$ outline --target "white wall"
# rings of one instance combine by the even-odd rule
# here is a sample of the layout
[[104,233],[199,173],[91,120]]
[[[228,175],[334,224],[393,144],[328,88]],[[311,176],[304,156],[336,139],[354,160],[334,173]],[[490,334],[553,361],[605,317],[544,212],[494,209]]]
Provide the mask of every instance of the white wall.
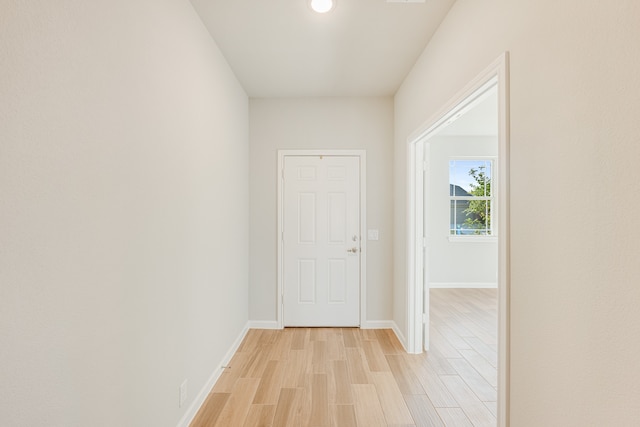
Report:
[[188,378],[189,406],[248,321],[248,99],[187,0],[115,0],[107,2],[3,0],[0,4],[0,302],[0,426],[175,426],[187,409],[178,407],[178,386]]
[[[429,257],[426,274],[431,287],[494,287],[497,283],[497,266],[498,252],[497,237],[492,239],[481,236],[475,241],[469,241],[470,236],[463,240],[450,239],[449,161],[454,158],[469,157],[497,157],[498,145],[497,137],[483,136],[434,136],[428,140],[428,175],[425,188],[428,193],[425,198],[428,202],[426,209],[425,226],[426,234],[429,238]],[[495,208],[491,219],[496,219]]]
[[250,197],[251,201],[250,240],[250,319],[257,321],[275,321],[277,288],[276,261],[276,219],[277,149],[365,149],[367,153],[367,227],[380,230],[380,240],[367,242],[367,320],[390,320],[392,316],[392,277],[393,261],[392,248],[393,216],[392,171],[393,141],[393,103],[391,98],[304,98],[300,99],[250,99]]
[[511,425],[516,427],[631,426],[640,418],[640,365],[636,362],[640,347],[640,262],[640,227],[635,227],[640,201],[633,194],[640,178],[637,164],[640,157],[640,25],[640,3],[634,0],[604,2],[597,0],[540,1],[458,0],[395,97],[395,321],[406,329],[405,191],[407,137],[504,51],[511,52],[511,296]]

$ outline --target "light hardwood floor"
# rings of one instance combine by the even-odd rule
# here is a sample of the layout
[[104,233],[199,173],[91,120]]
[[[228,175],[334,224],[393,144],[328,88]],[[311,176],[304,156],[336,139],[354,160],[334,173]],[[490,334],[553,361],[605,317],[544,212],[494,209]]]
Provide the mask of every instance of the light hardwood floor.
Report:
[[381,427],[392,426],[449,426],[496,426],[497,348],[497,289],[433,289],[431,293],[431,348],[428,354],[408,355],[391,330],[369,330],[345,328],[289,328],[282,330],[250,330],[236,353],[193,421],[192,427],[293,426]]

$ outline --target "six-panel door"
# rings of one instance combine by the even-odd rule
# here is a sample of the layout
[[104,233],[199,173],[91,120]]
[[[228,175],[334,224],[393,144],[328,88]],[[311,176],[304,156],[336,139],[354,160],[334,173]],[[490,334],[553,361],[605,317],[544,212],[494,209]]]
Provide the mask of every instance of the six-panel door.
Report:
[[358,326],[360,314],[360,229],[359,158],[355,156],[286,156],[284,162],[283,236],[284,306],[284,326]]

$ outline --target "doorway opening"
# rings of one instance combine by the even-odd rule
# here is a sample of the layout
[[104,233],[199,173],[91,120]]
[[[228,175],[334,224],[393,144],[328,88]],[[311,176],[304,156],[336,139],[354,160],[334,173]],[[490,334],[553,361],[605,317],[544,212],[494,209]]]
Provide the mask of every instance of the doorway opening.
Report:
[[[462,283],[468,288],[497,287],[497,426],[507,426],[508,407],[509,273],[509,226],[508,193],[509,164],[508,141],[508,56],[506,52],[470,83],[436,115],[409,137],[408,158],[408,249],[408,298],[407,302],[408,324],[408,352],[419,353],[430,348],[430,283],[435,287],[456,287]],[[449,138],[454,135],[464,133],[462,124],[469,125],[472,116],[481,116],[480,112],[483,108],[487,111],[493,109],[495,115],[494,146],[489,143],[492,138],[487,135],[485,151],[481,150],[480,138],[465,146],[465,138]],[[475,245],[475,269],[455,268],[456,258],[464,251],[472,251]],[[434,259],[431,249],[444,241],[449,247],[447,252],[438,246],[436,253],[446,258]],[[442,177],[441,189],[434,191],[438,183],[434,176]],[[443,141],[460,140],[459,147]],[[491,133],[478,130],[477,125],[470,133]],[[452,274],[445,276],[447,263]],[[435,229],[441,239],[436,239]],[[441,207],[436,214],[436,205]]]

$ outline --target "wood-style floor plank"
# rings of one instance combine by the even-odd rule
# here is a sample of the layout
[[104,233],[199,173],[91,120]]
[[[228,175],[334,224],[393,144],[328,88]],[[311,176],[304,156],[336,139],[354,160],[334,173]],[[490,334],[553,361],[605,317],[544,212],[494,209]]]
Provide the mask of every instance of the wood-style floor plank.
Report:
[[331,362],[331,378],[334,389],[332,403],[339,405],[349,405],[353,404],[353,398],[351,390],[348,369],[346,360],[335,360]]
[[273,421],[275,413],[275,405],[259,405],[255,404],[251,406],[243,427],[269,427],[273,426]]
[[[443,357],[448,359],[451,358],[460,358],[462,357],[459,351],[441,334],[437,328],[432,328],[430,332],[430,337],[431,343],[433,350]],[[469,347],[467,344],[467,348]]]
[[312,361],[313,373],[327,373],[327,341],[316,340],[312,341],[313,355]]
[[393,331],[390,329],[379,329],[375,330],[378,341],[383,354],[388,355],[400,355],[405,353],[401,343],[400,342]]
[[391,354],[386,356],[387,361],[400,390],[403,395],[421,395],[425,394],[424,388],[422,386],[407,362],[404,355],[399,355]]
[[262,377],[268,361],[268,358],[263,356],[261,348],[262,350],[265,347],[259,346],[251,352],[251,356],[249,357],[241,375],[242,378],[258,378],[258,379]]
[[331,405],[331,420],[332,426],[337,427],[358,427],[355,414],[354,405]]
[[356,418],[358,426],[377,427],[388,427],[378,396],[375,385],[371,384],[353,384],[352,389],[354,394]]
[[344,328],[346,329],[342,329],[344,346],[347,348],[353,348],[358,346],[358,343],[355,336],[353,328]]
[[289,329],[285,329],[282,333],[276,336],[271,349],[270,353],[268,357],[269,360],[288,360],[289,354],[291,348],[291,344],[293,337],[293,330]]
[[477,427],[495,427],[496,423],[494,417],[488,409],[478,398],[459,376],[444,376],[440,378],[458,402],[460,406],[473,425]]
[[328,361],[341,360],[346,360],[346,356],[345,349],[342,332],[340,329],[335,329],[327,336],[326,356]]
[[406,425],[413,425],[414,421],[410,413],[403,396],[392,373],[390,372],[372,372],[371,375],[375,385],[379,401],[388,424],[393,426]]
[[464,357],[480,374],[492,387],[497,387],[497,369],[488,362],[480,355],[474,350],[461,350],[460,352]]
[[217,421],[231,393],[211,393],[207,399],[208,404],[201,409],[198,413],[194,420],[193,424],[205,426],[213,426]]
[[497,418],[497,401],[486,401],[488,402],[483,402],[485,405],[493,415],[493,416]]
[[351,384],[366,384],[370,383],[367,374],[365,367],[364,358],[360,348],[356,347],[352,348],[346,348],[347,362],[350,380],[351,380]]
[[310,330],[306,328],[293,328],[294,333],[293,334],[291,345],[291,350],[302,350],[306,348],[306,344]]
[[365,356],[369,370],[373,372],[390,371],[390,369],[378,341],[371,340],[363,341],[362,346]]
[[296,409],[296,404],[301,398],[302,390],[297,388],[283,388],[280,392],[273,422],[274,426],[284,426],[282,427],[296,426],[295,422],[300,422],[299,417],[295,417]]
[[497,359],[497,323],[496,319],[497,293],[495,289],[434,289],[431,294],[431,347],[428,353],[417,355],[407,354],[392,330],[364,330],[356,328],[289,328],[282,330],[250,330],[222,374],[192,423],[192,427],[253,427],[258,426],[293,427],[377,427],[423,426],[438,427],[495,426],[497,409]]
[[234,390],[231,394],[215,424],[216,427],[239,426],[243,425],[249,411],[250,406],[260,381],[260,378],[241,378],[237,380]]
[[277,399],[281,386],[283,374],[283,370],[284,362],[276,360],[269,360],[266,366],[258,388],[256,392],[252,404],[277,404]]
[[467,417],[462,409],[458,408],[437,408],[437,412],[447,427],[474,427],[473,425]]
[[433,403],[435,407],[459,407],[458,402],[453,397],[445,385],[441,381],[439,376],[434,371],[429,369],[428,365],[420,363],[414,359],[409,359],[413,362],[411,368],[428,396]]
[[263,330],[257,329],[250,329],[247,333],[237,351],[240,352],[249,352],[254,350],[257,348],[259,339],[262,334]]
[[311,404],[311,415],[309,425],[312,426],[330,426],[329,416],[328,391],[327,378],[327,374],[313,374],[312,381]]
[[288,359],[285,363],[282,384],[282,388],[291,388],[304,387],[307,364],[306,354],[305,350],[291,350]]
[[445,427],[445,426],[437,411],[429,399],[426,395],[405,395],[404,398],[415,422],[416,427]]
[[497,390],[489,384],[465,359],[457,359],[450,362],[454,367],[459,375],[481,401],[490,402],[497,402]]
[[495,345],[492,346],[488,345],[479,338],[475,337],[468,337],[464,339],[471,347],[474,350],[484,358],[492,367],[497,368],[497,350]]

